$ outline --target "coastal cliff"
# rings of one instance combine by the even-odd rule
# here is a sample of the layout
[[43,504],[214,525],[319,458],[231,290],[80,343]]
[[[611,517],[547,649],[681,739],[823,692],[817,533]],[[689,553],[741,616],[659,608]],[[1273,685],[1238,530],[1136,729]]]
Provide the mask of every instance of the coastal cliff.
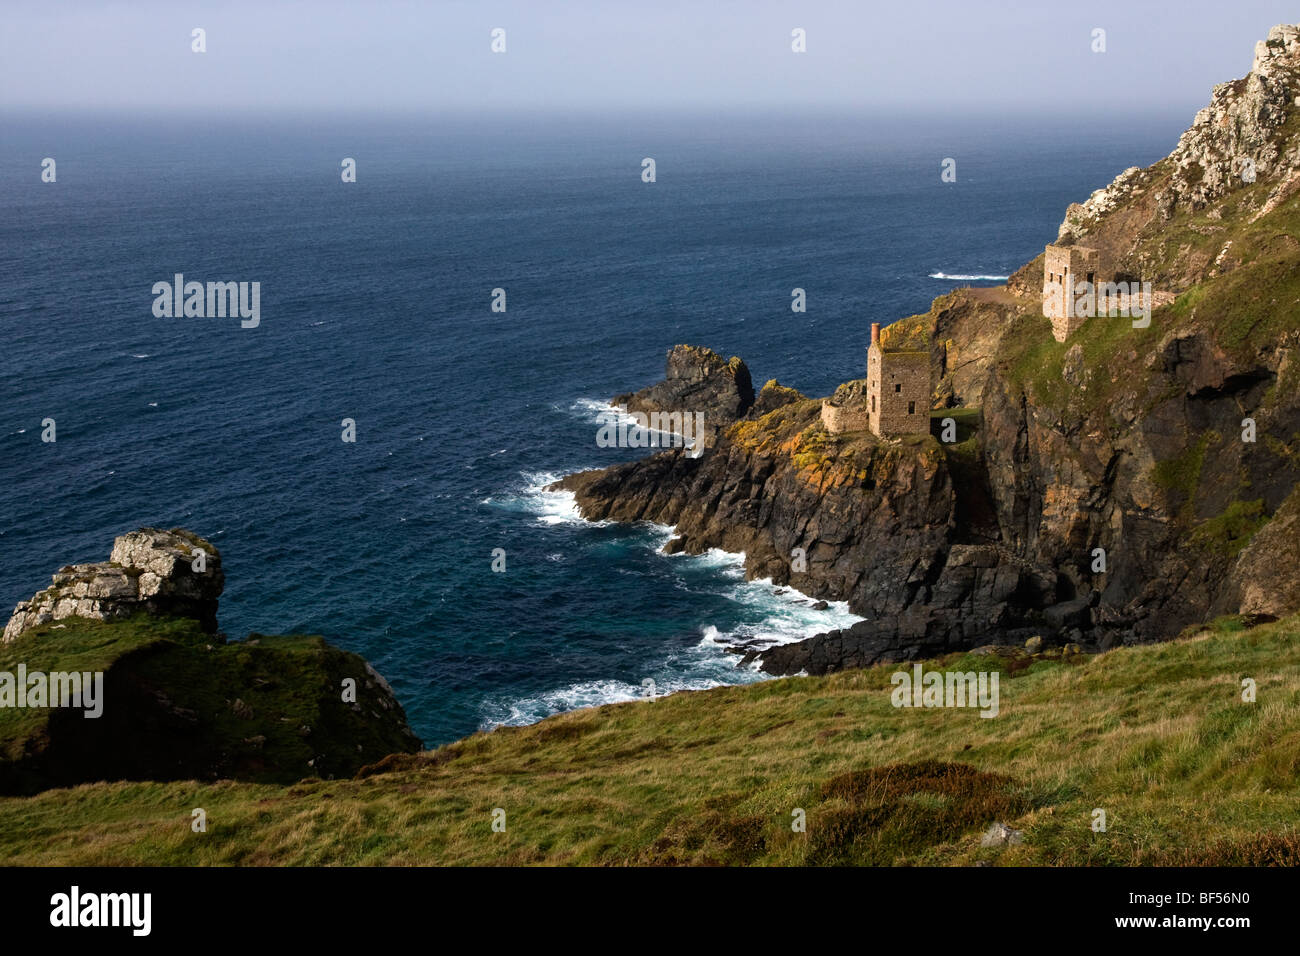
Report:
[[[663,522],[678,529],[669,549],[697,553],[712,548],[746,552],[746,572],[819,598],[844,600],[866,619],[853,627],[761,653],[763,667],[775,673],[821,672],[1036,636],[1095,649],[1160,640],[1224,614],[1280,616],[1300,609],[1300,563],[1284,529],[1293,527],[1300,476],[1300,378],[1296,365],[1300,268],[1300,31],[1290,26],[1270,30],[1246,79],[1221,85],[1170,156],[1146,170],[1130,169],[1082,205],[1069,207],[1058,238],[1101,248],[1120,274],[1152,282],[1158,294],[1149,326],[1105,315],[1088,321],[1064,343],[1056,341],[1041,306],[1042,256],[1025,265],[1003,288],[957,290],[937,300],[928,313],[896,322],[884,334],[930,343],[935,435],[887,441],[866,432],[829,434],[819,420],[816,401],[800,400],[736,420],[697,461],[673,451],[561,480],[586,518]],[[948,416],[967,429],[957,442],[940,442],[938,421]]]

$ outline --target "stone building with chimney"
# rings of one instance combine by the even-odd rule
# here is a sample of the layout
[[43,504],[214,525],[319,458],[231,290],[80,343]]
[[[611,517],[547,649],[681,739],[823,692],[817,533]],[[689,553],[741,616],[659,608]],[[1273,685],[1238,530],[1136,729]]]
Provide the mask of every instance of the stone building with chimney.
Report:
[[831,398],[822,401],[821,419],[828,432],[835,434],[846,432],[869,430],[879,437],[890,438],[913,434],[928,434],[930,429],[931,381],[929,350],[889,349],[882,343],[880,323],[873,323],[867,357],[867,378],[842,384]]
[[929,434],[931,397],[932,393],[930,351],[886,349],[880,337],[880,323],[872,323],[870,344],[867,359],[867,406],[869,429],[878,436],[890,438],[913,434]]

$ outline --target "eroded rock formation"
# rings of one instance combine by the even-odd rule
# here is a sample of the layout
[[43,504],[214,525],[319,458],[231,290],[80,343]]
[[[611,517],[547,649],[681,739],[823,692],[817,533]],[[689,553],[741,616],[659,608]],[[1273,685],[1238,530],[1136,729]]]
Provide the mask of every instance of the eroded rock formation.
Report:
[[737,356],[727,359],[707,348],[688,345],[679,345],[668,351],[665,380],[637,392],[614,397],[613,404],[626,407],[628,411],[646,414],[661,412],[704,415],[703,445],[712,444],[719,430],[747,413],[756,400],[748,367]]
[[108,562],[65,566],[53,575],[52,585],[26,601],[19,602],[5,628],[3,640],[8,643],[34,627],[72,617],[105,621],[128,617],[138,612],[194,618],[208,631],[215,631],[218,600],[225,584],[219,551],[209,542],[183,529],[162,530],[147,527],[117,537]]

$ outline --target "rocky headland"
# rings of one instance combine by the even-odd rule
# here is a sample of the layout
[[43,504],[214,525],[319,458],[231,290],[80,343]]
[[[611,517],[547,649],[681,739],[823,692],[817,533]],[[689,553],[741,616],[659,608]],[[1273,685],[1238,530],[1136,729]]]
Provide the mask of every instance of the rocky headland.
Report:
[[[883,335],[931,350],[934,433],[886,441],[867,431],[831,433],[821,423],[820,402],[770,381],[747,406],[731,382],[750,381],[745,363],[700,348],[675,347],[664,383],[639,392],[661,409],[700,410],[723,426],[699,459],[674,450],[561,480],[586,518],[657,522],[676,526],[670,550],[698,553],[714,547],[746,554],[746,572],[821,599],[844,600],[865,619],[853,627],[759,653],[761,667],[773,673],[823,672],[1040,637],[1049,645],[1079,644],[1086,650],[1166,639],[1224,614],[1278,617],[1300,608],[1300,561],[1293,541],[1300,499],[1300,371],[1297,360],[1300,271],[1300,27],[1280,26],[1258,45],[1250,75],[1219,86],[1170,156],[1146,169],[1129,169],[1087,201],[1069,208],[1056,238],[1101,249],[1120,275],[1154,283],[1157,305],[1147,328],[1103,315],[1059,343],[1042,311],[1043,256],[1030,261],[1002,287],[957,290],[936,300],[928,312],[893,323]],[[958,442],[941,442],[939,422],[948,417],[962,426]]]
[[225,582],[220,553],[213,544],[187,530],[145,528],[117,537],[108,562],[66,566],[54,574],[51,586],[17,605],[0,642],[0,675],[42,675],[54,687],[54,674],[102,675],[96,716],[87,716],[85,707],[53,706],[53,699],[24,707],[9,699],[0,710],[0,794],[31,793],[48,788],[102,780],[238,780],[289,783],[308,777],[344,777],[391,754],[417,752],[421,746],[389,684],[363,659],[311,635],[255,636],[232,642],[217,630],[217,604]]

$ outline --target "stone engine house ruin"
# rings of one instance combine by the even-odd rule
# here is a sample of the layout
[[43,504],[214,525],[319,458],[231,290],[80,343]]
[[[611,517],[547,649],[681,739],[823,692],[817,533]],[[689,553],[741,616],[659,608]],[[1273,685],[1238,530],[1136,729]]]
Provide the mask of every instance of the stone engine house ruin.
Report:
[[873,323],[867,357],[867,379],[843,384],[831,398],[823,401],[821,413],[822,422],[830,433],[868,430],[880,437],[891,438],[917,434],[930,434],[931,379],[930,354],[927,350],[887,349],[882,342],[879,323]]
[[1052,321],[1053,337],[1062,343],[1086,321],[1087,315],[1076,314],[1076,285],[1086,282],[1093,289],[1100,278],[1100,255],[1097,250],[1081,246],[1065,247],[1048,244],[1045,251],[1043,295],[1043,315]]

